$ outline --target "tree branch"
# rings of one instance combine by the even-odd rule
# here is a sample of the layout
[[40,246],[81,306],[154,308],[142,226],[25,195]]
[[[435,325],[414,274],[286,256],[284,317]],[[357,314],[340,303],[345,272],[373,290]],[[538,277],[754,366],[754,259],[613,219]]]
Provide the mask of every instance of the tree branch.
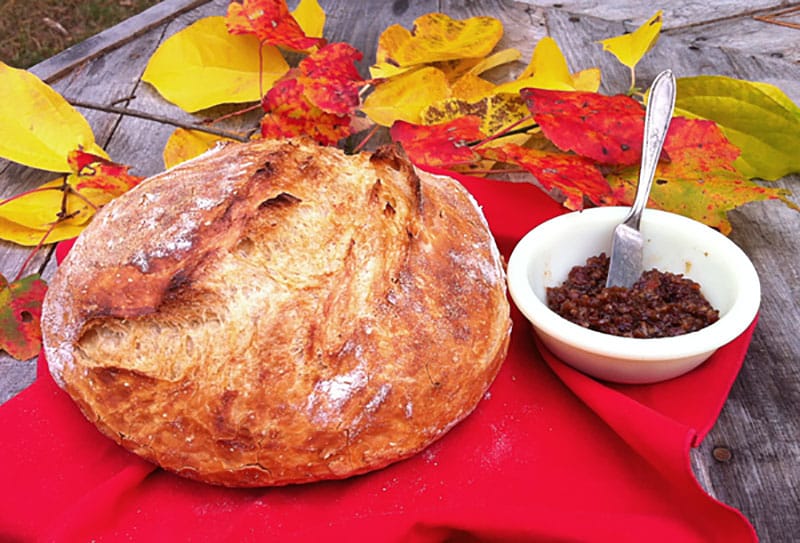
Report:
[[166,124],[189,130],[199,131],[222,137],[229,138],[237,141],[244,142],[250,141],[247,137],[235,133],[198,124],[181,122],[167,117],[122,107],[111,106],[78,100],[70,100],[66,100],[75,107],[81,107],[111,113],[130,116],[164,124]]

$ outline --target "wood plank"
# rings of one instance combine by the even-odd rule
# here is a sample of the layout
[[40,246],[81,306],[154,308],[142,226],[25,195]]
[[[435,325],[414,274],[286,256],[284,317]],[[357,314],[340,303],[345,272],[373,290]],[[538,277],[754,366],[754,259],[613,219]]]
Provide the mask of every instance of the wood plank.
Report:
[[69,48],[62,52],[39,63],[29,70],[48,83],[57,79],[79,65],[133,40],[145,32],[175,17],[175,15],[192,9],[207,2],[209,0],[164,0],[142,12],[125,20],[118,24]]
[[[729,49],[748,54],[769,56],[774,58],[796,63],[800,62],[800,29],[777,25],[757,20],[750,15],[732,20],[727,20],[668,31],[667,35],[677,32],[682,40],[691,42],[697,45],[701,44],[706,47],[719,47]],[[800,12],[796,21],[800,25]]]
[[663,31],[701,24],[733,20],[742,17],[748,17],[753,13],[762,13],[777,9],[785,9],[788,3],[777,0],[750,0],[746,3],[739,0],[712,0],[701,2],[682,0],[658,3],[645,2],[633,0],[620,0],[612,2],[604,0],[519,0],[544,8],[554,8],[577,15],[585,15],[604,20],[623,23],[626,30],[631,31],[647,20],[659,10],[663,11]]

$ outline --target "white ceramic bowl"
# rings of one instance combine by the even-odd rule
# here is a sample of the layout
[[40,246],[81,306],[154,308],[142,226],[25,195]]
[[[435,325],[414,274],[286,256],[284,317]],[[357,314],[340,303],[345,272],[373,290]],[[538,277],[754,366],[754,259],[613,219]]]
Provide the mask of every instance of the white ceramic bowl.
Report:
[[508,263],[508,281],[510,294],[516,305],[530,322],[545,345],[563,361],[588,374],[604,380],[627,383],[650,383],[673,378],[694,369],[718,349],[738,336],[752,323],[760,303],[760,283],[753,265],[744,252],[725,236],[701,223],[676,214],[650,209],[644,210],[641,227],[644,239],[644,268],[679,273],[699,283],[703,294],[720,313],[720,319],[704,329],[676,337],[643,339],[619,337],[584,328],[561,317],[546,306],[546,287],[561,285],[573,266],[585,264],[587,258],[605,252],[610,255],[612,231],[629,210],[624,207],[599,207],[562,215],[541,224],[526,234],[514,249]]

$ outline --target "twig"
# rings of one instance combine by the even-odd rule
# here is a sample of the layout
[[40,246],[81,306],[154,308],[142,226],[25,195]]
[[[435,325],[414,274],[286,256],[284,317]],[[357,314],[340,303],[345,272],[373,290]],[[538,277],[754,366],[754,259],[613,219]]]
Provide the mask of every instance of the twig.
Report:
[[21,279],[25,270],[33,259],[33,258],[41,249],[44,245],[47,239],[55,228],[59,221],[57,221],[52,223],[34,248],[28,255],[22,264],[18,272],[13,280],[15,282]]
[[77,100],[66,100],[73,106],[96,110],[115,114],[126,115],[190,130],[194,130],[232,139],[242,142],[248,142],[247,138],[235,133],[206,126],[190,123],[183,122],[163,116],[126,108],[105,105],[89,102]]
[[245,114],[258,109],[262,107],[262,103],[258,103],[253,105],[228,113],[216,118],[204,121],[204,126],[212,125],[222,121],[236,116]]
[[355,154],[361,151],[372,137],[374,136],[378,129],[380,125],[375,124],[369,131],[365,137],[361,141],[353,150],[352,154]]

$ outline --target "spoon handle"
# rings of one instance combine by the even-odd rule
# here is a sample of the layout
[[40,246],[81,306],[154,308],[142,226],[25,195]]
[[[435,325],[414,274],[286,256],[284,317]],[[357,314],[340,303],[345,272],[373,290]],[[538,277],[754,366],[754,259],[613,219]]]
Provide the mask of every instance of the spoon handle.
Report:
[[665,70],[656,77],[651,87],[645,117],[642,157],[636,194],[631,209],[623,222],[627,225],[638,230],[642,213],[646,206],[663,145],[674,110],[676,91],[676,83],[672,70]]

